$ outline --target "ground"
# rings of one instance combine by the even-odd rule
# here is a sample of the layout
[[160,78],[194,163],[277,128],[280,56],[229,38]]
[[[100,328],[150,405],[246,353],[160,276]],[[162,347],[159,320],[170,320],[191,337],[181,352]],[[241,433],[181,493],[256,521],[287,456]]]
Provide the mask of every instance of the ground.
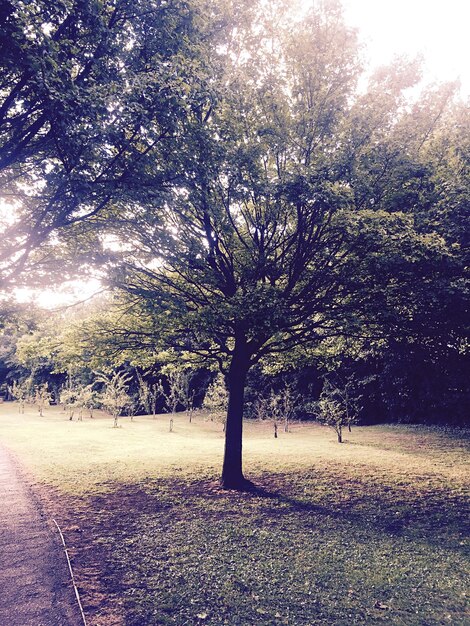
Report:
[[40,503],[28,486],[27,479],[4,448],[0,445],[0,563],[0,624],[7,626],[77,626],[82,620],[77,604],[59,534],[44,514]]
[[56,517],[64,530],[89,626],[218,625],[262,626],[284,624],[295,626],[377,624],[456,626],[470,623],[466,591],[468,587],[468,431],[421,427],[385,426],[354,428],[341,446],[332,430],[313,424],[293,424],[291,431],[274,439],[271,423],[248,423],[245,429],[245,473],[259,488],[251,493],[225,492],[217,486],[223,451],[222,425],[198,415],[190,425],[182,414],[177,417],[173,433],[168,432],[168,415],[121,420],[122,428],[112,429],[112,419],[103,415],[71,422],[59,408],[51,407],[42,419],[30,406],[23,417],[10,403],[0,406],[0,439],[24,466],[51,517]]

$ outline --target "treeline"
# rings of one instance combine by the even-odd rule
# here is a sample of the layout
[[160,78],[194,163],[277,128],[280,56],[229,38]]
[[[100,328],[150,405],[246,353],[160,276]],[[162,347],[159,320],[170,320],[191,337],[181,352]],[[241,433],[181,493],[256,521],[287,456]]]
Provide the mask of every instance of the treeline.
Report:
[[[167,413],[205,408],[224,421],[228,398],[224,377],[217,370],[196,362],[182,362],[172,350],[148,351],[148,345],[139,350],[122,345],[119,338],[112,339],[114,313],[110,315],[113,304],[106,297],[97,302],[83,307],[74,314],[48,314],[19,306],[3,329],[0,339],[0,396],[5,400],[29,401],[38,404],[62,404],[72,417],[93,413],[93,408],[103,408],[116,416]],[[328,340],[321,350],[297,352],[295,357],[267,361],[252,369],[248,377],[244,416],[250,419],[271,419],[283,424],[293,420],[323,419],[318,404],[326,396],[339,398],[342,405],[346,405],[350,415],[343,415],[344,423],[415,423],[465,425],[469,420],[468,358],[465,353],[450,346],[438,347],[421,342],[392,341],[383,345]]]

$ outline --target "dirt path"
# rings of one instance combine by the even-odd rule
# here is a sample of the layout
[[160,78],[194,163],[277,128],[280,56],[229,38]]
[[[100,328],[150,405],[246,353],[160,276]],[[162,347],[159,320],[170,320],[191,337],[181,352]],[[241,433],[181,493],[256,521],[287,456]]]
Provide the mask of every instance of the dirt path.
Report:
[[0,445],[0,625],[11,626],[80,626],[82,622],[76,603],[59,536],[42,513],[34,495],[6,450]]

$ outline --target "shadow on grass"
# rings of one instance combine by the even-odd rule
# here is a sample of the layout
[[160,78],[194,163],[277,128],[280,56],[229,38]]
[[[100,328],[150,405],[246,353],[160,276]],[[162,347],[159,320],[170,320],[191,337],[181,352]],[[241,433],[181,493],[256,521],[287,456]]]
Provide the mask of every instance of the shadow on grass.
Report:
[[355,494],[345,499],[327,504],[319,504],[294,495],[288,495],[285,490],[270,490],[264,487],[256,487],[251,492],[254,496],[274,501],[288,507],[277,509],[287,513],[296,512],[305,516],[311,521],[317,516],[325,517],[340,523],[354,526],[354,532],[361,533],[367,530],[377,533],[400,536],[408,535],[415,539],[419,539],[429,544],[434,544],[456,550],[466,550],[461,539],[468,537],[470,529],[470,511],[468,498],[458,495],[451,496],[447,491],[414,495],[405,490],[400,493],[394,490],[392,497],[384,497],[368,494]]
[[[260,608],[261,613],[244,613],[248,604],[274,586],[282,584],[294,548],[296,554],[310,554],[291,575],[299,578],[289,600],[298,612],[297,624],[336,623],[377,623],[373,614],[384,571],[391,567],[401,576],[418,553],[420,561],[411,575],[419,582],[405,582],[399,592],[402,606],[420,601],[412,589],[428,576],[428,568],[448,567],[448,561],[459,563],[465,548],[463,539],[468,529],[468,501],[459,493],[423,485],[388,485],[377,480],[352,479],[343,473],[324,470],[311,474],[261,475],[249,491],[226,491],[214,480],[158,479],[139,484],[119,485],[109,492],[92,497],[74,517],[75,530],[70,530],[75,545],[78,576],[85,591],[86,610],[95,617],[126,596],[127,624],[179,624],[188,623],[188,602],[204,602],[218,606],[222,616],[231,612],[241,620],[232,624],[273,624],[266,616],[271,604],[282,614],[283,599],[276,597]],[[365,576],[380,581],[351,599],[359,620],[349,622],[348,597],[340,609],[335,598],[344,594],[343,583],[348,556],[343,547],[347,543],[357,555],[369,554],[362,570]],[[320,586],[327,579],[322,622],[311,620],[303,610],[316,611],[315,598],[302,590],[303,580],[314,576]],[[382,554],[394,550],[394,564],[382,563]],[[312,574],[311,566],[319,550],[320,560]],[[345,574],[350,577],[361,576],[353,569]],[[405,616],[405,623],[418,624],[415,620]],[[219,618],[209,624],[228,623]],[[429,588],[434,589],[438,582],[430,581]],[[345,618],[337,617],[344,608]],[[207,580],[211,580],[211,588],[207,591]]]
[[142,485],[122,485],[107,494],[94,497],[90,505],[103,522],[114,517],[113,528],[133,524],[133,518],[143,515],[154,515],[184,521],[189,512],[207,519],[235,518],[251,514],[262,515],[264,520],[279,521],[281,517],[297,515],[301,523],[308,526],[320,519],[351,527],[353,532],[362,533],[367,530],[376,533],[410,537],[428,543],[459,550],[464,548],[462,539],[468,535],[470,514],[469,501],[465,494],[444,488],[437,489],[431,486],[421,486],[418,491],[414,485],[402,486],[391,486],[346,478],[324,472],[313,479],[299,476],[293,481],[291,475],[262,476],[242,491],[224,490],[218,482],[209,480],[186,482],[180,479],[163,479]]

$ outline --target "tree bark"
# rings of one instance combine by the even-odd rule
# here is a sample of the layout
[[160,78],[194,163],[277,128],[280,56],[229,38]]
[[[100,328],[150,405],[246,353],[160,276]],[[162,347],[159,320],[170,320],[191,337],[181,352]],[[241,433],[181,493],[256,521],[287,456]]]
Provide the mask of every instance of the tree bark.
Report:
[[342,443],[342,428],[340,425],[337,430],[337,437],[338,443]]
[[225,447],[221,483],[222,487],[229,489],[246,489],[252,484],[244,478],[242,467],[242,443],[244,396],[247,373],[250,367],[250,360],[246,348],[246,340],[242,339],[236,342],[231,364],[227,376],[227,382],[229,397],[225,433]]

